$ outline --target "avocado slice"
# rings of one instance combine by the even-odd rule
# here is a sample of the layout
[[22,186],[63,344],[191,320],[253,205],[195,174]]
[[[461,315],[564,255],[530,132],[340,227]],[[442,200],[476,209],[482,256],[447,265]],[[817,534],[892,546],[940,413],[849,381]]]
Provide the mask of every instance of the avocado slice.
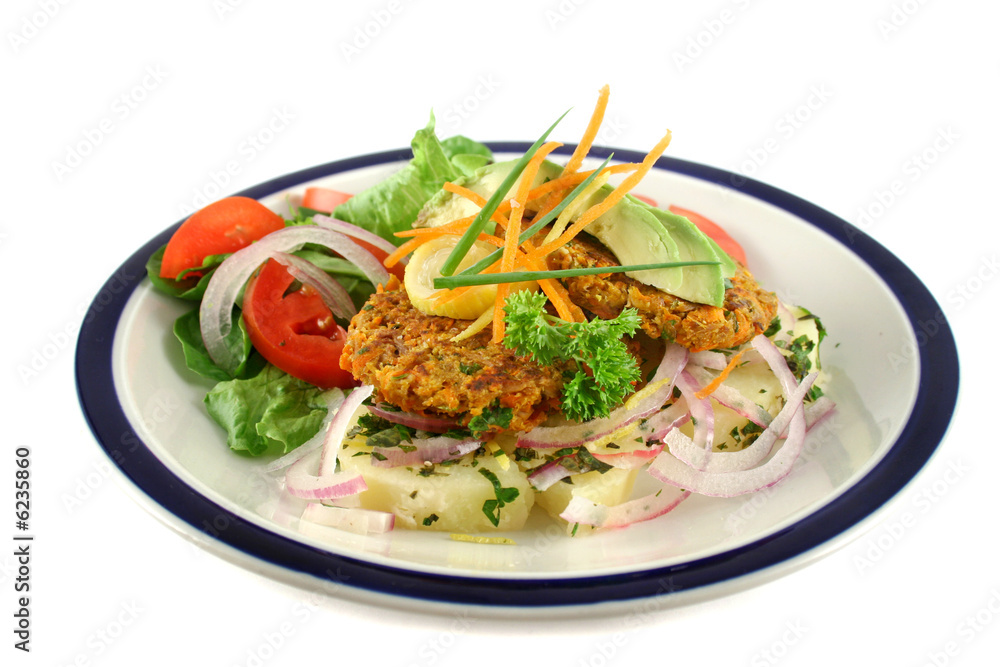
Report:
[[[626,197],[589,225],[585,230],[602,242],[618,259],[622,265],[649,263],[688,261],[717,261],[721,264],[630,272],[625,275],[685,300],[721,307],[724,301],[726,269],[715,245],[692,223],[683,217],[651,207],[631,197]],[[602,191],[605,196],[613,189],[606,185]]]

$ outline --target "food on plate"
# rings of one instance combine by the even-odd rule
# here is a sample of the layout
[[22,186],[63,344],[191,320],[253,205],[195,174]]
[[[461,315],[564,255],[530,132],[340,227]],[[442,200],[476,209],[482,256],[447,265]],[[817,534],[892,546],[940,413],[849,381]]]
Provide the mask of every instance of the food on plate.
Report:
[[[647,521],[674,510],[691,495],[730,496],[751,493],[777,483],[791,472],[809,429],[834,408],[823,394],[819,346],[826,333],[819,319],[800,306],[784,304],[753,277],[743,248],[715,222],[675,204],[661,210],[653,200],[632,193],[670,143],[669,131],[639,163],[586,163],[609,97],[605,86],[582,140],[565,161],[554,158],[561,143],[547,140],[558,120],[522,156],[498,161],[488,147],[463,137],[438,140],[432,122],[413,137],[413,160],[384,180],[353,195],[317,184],[308,188],[287,220],[242,197],[227,198],[193,215],[148,262],[149,277],[161,292],[200,303],[174,325],[189,368],[218,382],[206,398],[207,412],[226,430],[228,446],[242,454],[268,457],[267,470],[283,476],[285,493],[302,503],[301,520],[369,534],[401,527],[466,535],[521,529],[536,505],[575,535]],[[634,492],[639,478],[657,485],[653,492]]]

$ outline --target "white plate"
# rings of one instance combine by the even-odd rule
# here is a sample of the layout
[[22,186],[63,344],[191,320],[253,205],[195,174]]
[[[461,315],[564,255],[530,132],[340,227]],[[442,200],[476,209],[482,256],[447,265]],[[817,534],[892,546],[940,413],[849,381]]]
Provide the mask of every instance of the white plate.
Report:
[[[145,259],[168,239],[174,226],[141,248],[116,271],[94,301],[79,338],[77,376],[81,404],[97,440],[144,505],[179,532],[247,568],[315,589],[330,581],[334,593],[402,606],[478,605],[486,614],[521,614],[530,609],[577,614],[640,603],[674,604],[726,593],[779,576],[847,542],[912,479],[936,449],[950,421],[958,388],[958,362],[952,335],[940,309],[921,282],[889,252],[848,223],[789,194],[733,174],[693,163],[662,159],[640,186],[641,194],[699,212],[723,225],[746,248],[749,264],[762,284],[788,302],[804,305],[820,315],[829,332],[821,359],[831,378],[827,392],[839,405],[835,414],[811,432],[800,464],[784,482],[769,490],[734,499],[694,497],[666,516],[625,529],[574,539],[538,513],[523,532],[504,533],[517,544],[504,546],[455,542],[445,533],[398,530],[385,535],[363,536],[321,528],[301,531],[279,499],[277,480],[259,472],[261,462],[232,454],[226,447],[224,434],[205,412],[202,399],[211,385],[187,371],[171,331],[174,319],[193,305],[157,294],[144,277]],[[276,179],[243,192],[282,212],[310,183],[355,192],[399,168],[409,153],[394,151],[324,165]],[[523,152],[528,144],[495,144],[498,156]],[[616,159],[638,162],[643,156],[616,149]],[[607,150],[594,149],[592,157],[605,157]]]

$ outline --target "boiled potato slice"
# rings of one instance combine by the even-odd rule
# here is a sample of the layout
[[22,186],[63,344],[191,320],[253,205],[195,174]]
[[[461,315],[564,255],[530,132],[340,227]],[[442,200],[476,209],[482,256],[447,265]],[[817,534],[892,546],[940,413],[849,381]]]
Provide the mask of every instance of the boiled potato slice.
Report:
[[[630,499],[639,469],[628,470],[619,468],[613,468],[603,473],[593,471],[572,476],[572,484],[557,482],[544,491],[536,492],[536,503],[543,508],[553,517],[562,522],[559,516],[565,509],[574,495],[581,496],[599,504],[611,506],[623,503]],[[583,531],[589,532],[595,529],[589,526],[567,526],[567,531],[578,535]]]
[[[380,468],[371,465],[371,448],[364,445],[364,438],[346,441],[339,456],[342,469],[361,472],[369,488],[360,494],[361,507],[394,513],[400,526],[407,528],[469,533],[521,529],[529,514],[536,497],[525,476],[514,464],[504,468],[494,456],[469,454],[452,465],[437,464],[421,473],[421,469],[414,467]],[[499,480],[501,487],[516,489],[516,497],[498,509],[500,523],[495,527],[484,511],[484,503],[497,498],[493,484],[480,470],[488,470]]]

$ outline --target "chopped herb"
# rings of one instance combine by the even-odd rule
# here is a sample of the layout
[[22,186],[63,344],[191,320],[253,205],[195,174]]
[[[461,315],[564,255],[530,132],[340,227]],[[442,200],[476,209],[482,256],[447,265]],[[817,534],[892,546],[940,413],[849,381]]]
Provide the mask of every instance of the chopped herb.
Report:
[[467,364],[463,362],[460,362],[460,371],[464,374],[469,375],[473,375],[483,368],[482,364],[477,363]]
[[422,524],[424,526],[430,526],[439,519],[438,515],[433,513],[423,519]]
[[513,502],[519,495],[519,489],[512,487],[503,487],[498,477],[492,472],[486,469],[480,469],[479,472],[491,482],[495,494],[495,498],[486,500],[483,505],[482,510],[496,528],[499,524],[500,514],[500,509],[508,503]]
[[474,416],[467,426],[474,436],[478,438],[483,434],[495,429],[503,430],[509,427],[513,414],[512,408],[502,407],[495,401],[494,404],[484,409],[481,414]]

